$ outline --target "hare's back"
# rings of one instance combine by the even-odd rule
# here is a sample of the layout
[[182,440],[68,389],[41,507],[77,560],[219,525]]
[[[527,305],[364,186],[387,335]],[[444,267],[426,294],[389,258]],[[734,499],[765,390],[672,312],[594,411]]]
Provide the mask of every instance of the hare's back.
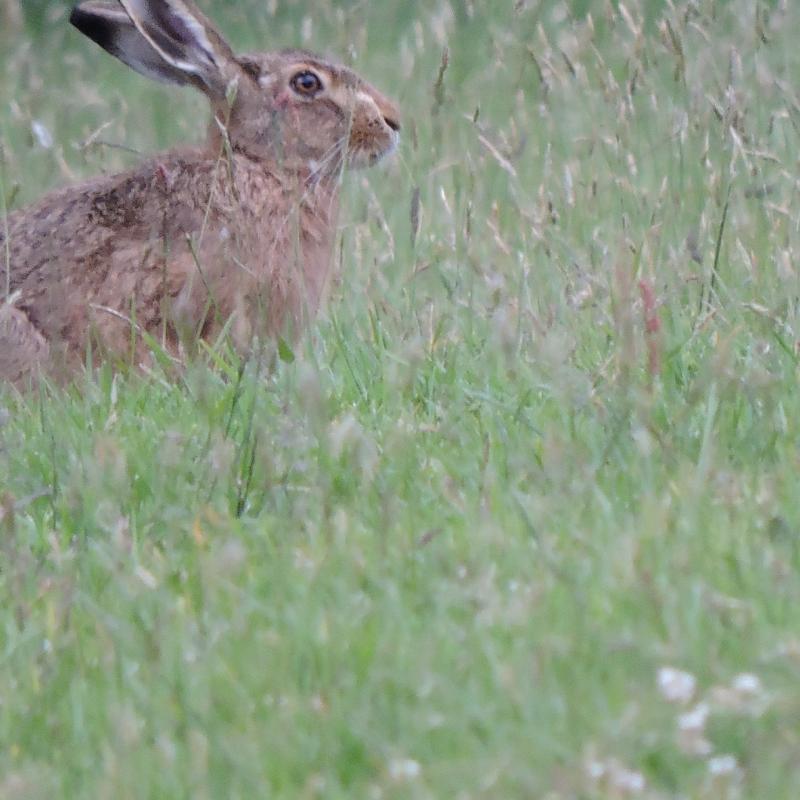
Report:
[[65,260],[81,261],[89,248],[98,246],[109,232],[104,232],[91,225],[91,199],[99,186],[96,182],[70,187],[52,192],[33,205],[10,213],[5,226],[0,229],[0,244],[7,255],[10,277],[9,281],[12,292],[20,290],[32,278],[36,280],[50,279],[52,271],[57,273]]
[[[48,279],[54,274],[63,279],[71,269],[85,266],[86,257],[97,251],[107,251],[110,240],[143,240],[156,228],[163,225],[165,217],[187,223],[186,213],[201,207],[209,191],[202,191],[211,167],[201,159],[175,155],[166,159],[148,162],[129,172],[64,188],[50,193],[31,206],[12,212],[8,218],[8,249],[12,266],[11,287],[20,288],[31,276]],[[192,177],[192,186],[177,187],[178,179],[190,173]],[[4,233],[0,229],[0,242]]]
[[144,164],[132,171],[108,178],[103,178],[52,192],[32,206],[10,213],[4,233],[0,231],[0,247],[7,252],[9,273],[7,286],[46,337],[64,336],[79,339],[86,322],[86,309],[90,304],[118,308],[130,303],[138,283],[147,278],[168,249],[186,248],[185,237],[202,226],[210,192],[209,181],[213,167],[197,156],[178,154]]

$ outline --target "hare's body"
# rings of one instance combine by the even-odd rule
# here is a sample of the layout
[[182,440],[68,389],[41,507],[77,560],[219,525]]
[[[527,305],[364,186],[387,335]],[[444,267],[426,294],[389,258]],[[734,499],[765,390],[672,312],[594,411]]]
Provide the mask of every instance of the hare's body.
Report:
[[[22,383],[38,370],[79,364],[88,350],[141,360],[154,342],[174,352],[182,340],[213,338],[225,328],[244,349],[254,335],[274,335],[299,326],[317,310],[328,282],[336,224],[338,178],[342,162],[372,163],[395,144],[397,125],[392,105],[354,74],[297,51],[235,58],[193,5],[183,0],[123,1],[124,11],[106,3],[84,3],[76,14],[83,31],[138,70],[177,82],[199,83],[211,100],[216,115],[207,147],[161,154],[129,172],[53,192],[31,207],[11,213],[0,230],[0,254],[6,253],[8,297],[0,297],[0,379]],[[286,88],[321,81],[316,74],[326,75],[322,100]],[[160,37],[171,19],[170,35],[180,40],[172,53]],[[175,20],[204,26],[188,33]],[[153,65],[165,58],[164,75]],[[208,49],[213,66],[204,63]]]
[[[328,276],[336,217],[336,188],[325,181],[309,186],[296,174],[286,175],[239,154],[228,159],[210,159],[205,153],[188,151],[148,161],[130,172],[53,192],[31,207],[11,214],[8,219],[9,262],[24,267],[11,270],[10,289],[14,309],[31,323],[31,337],[51,343],[51,358],[62,363],[82,358],[89,342],[120,357],[145,353],[151,337],[172,350],[181,335],[212,337],[227,323],[236,341],[245,347],[258,324],[264,333],[275,335],[287,324],[298,325],[318,308]],[[65,252],[80,269],[63,270]]]

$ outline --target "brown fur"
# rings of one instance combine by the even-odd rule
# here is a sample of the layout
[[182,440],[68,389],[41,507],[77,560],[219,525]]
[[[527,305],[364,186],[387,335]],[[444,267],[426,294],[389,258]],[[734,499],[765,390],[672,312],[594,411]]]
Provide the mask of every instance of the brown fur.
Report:
[[[150,338],[177,354],[181,342],[215,337],[228,325],[235,343],[245,351],[253,337],[297,330],[319,309],[328,281],[338,208],[338,184],[343,163],[368,166],[395,146],[398,127],[396,107],[354,73],[300,50],[236,57],[189,0],[121,0],[124,7],[91,1],[78,6],[72,20],[102,45],[142,72],[171,81],[196,85],[210,98],[214,115],[207,147],[165,153],[125,173],[53,192],[32,206],[8,215],[7,242],[0,226],[0,252],[9,249],[10,296],[0,303],[0,379],[22,385],[40,370],[79,365],[90,343],[97,352],[120,358],[146,359]],[[161,50],[162,39],[148,39],[166,11],[200,27],[206,37],[185,47],[185,27],[166,30],[175,39]],[[308,70],[320,78],[324,88],[311,98],[293,89],[292,78]]]

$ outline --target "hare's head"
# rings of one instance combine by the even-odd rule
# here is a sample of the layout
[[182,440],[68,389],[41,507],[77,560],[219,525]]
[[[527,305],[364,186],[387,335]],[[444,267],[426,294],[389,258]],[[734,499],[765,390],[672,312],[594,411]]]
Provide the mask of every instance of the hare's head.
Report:
[[345,162],[357,167],[373,164],[396,147],[399,134],[399,115],[396,106],[354,72],[303,51],[293,50],[237,56],[191,0],[120,0],[116,3],[88,0],[75,7],[70,21],[95,42],[139,72],[157,80],[200,88],[211,102],[215,118],[211,130],[217,141],[224,130],[233,149],[257,159],[277,160],[287,169],[334,175]]

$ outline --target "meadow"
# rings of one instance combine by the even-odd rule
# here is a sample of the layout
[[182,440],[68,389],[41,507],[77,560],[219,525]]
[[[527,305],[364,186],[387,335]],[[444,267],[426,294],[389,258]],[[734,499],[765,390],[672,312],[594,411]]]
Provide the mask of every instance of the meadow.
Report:
[[[337,254],[341,274],[325,313],[296,346],[284,345],[268,371],[212,348],[178,370],[99,367],[67,387],[46,386],[26,396],[0,388],[0,798],[455,798],[795,798],[800,796],[800,308],[800,184],[800,5],[794,2],[450,0],[355,2],[283,0],[207,0],[201,4],[242,51],[298,44],[337,55],[399,101],[404,113],[403,144],[390,164],[347,175]],[[0,36],[0,210],[20,207],[56,185],[135,163],[140,154],[204,136],[203,99],[138,78],[68,27],[66,3],[25,2],[22,18],[8,17]]]

